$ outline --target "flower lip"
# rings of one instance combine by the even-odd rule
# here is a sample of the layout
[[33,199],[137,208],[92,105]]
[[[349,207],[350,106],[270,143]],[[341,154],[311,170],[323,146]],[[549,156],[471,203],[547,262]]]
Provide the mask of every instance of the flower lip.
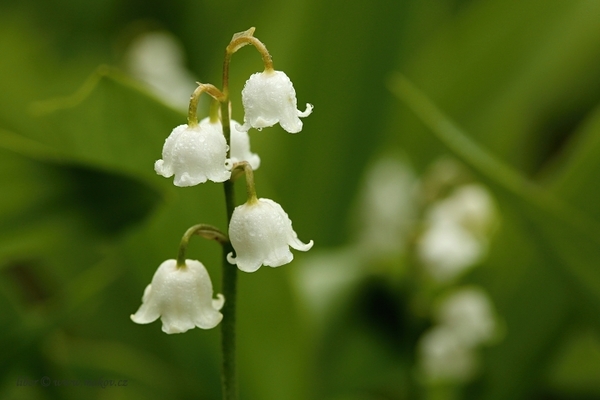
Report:
[[133,322],[140,324],[151,323],[160,317],[162,321],[162,330],[169,334],[184,332],[195,327],[206,329],[214,328],[223,318],[220,312],[225,300],[222,294],[218,294],[216,299],[212,298],[213,290],[209,275],[202,263],[195,260],[186,260],[186,266],[178,267],[175,260],[171,259],[163,262],[159,267],[153,277],[151,283],[146,287],[142,299],[142,304],[135,314],[130,315]]
[[196,126],[180,125],[173,130],[165,142],[162,153],[163,158],[155,162],[155,170],[158,174],[168,178],[175,175],[174,184],[181,187],[193,186],[210,180],[214,182],[223,182],[230,178],[230,172],[227,168],[228,162],[226,157],[228,148],[220,123],[211,123],[209,118],[205,118]]
[[296,92],[290,79],[283,71],[266,70],[263,72],[255,73],[248,79],[242,92],[242,100],[245,112],[244,123],[239,129],[246,132],[251,128],[262,129],[279,123],[283,129],[290,133],[301,132],[303,124],[299,117],[305,118],[312,113],[313,106],[307,103],[305,111],[297,110]]
[[248,202],[235,208],[229,228],[229,236],[236,255],[228,254],[227,258],[230,263],[237,265],[239,269],[245,272],[253,272],[259,269],[261,265],[276,267],[287,264],[293,260],[293,255],[289,247],[302,251],[307,251],[314,245],[312,240],[306,244],[299,240],[296,233],[293,229],[291,220],[279,204],[269,199],[260,198],[253,202]]

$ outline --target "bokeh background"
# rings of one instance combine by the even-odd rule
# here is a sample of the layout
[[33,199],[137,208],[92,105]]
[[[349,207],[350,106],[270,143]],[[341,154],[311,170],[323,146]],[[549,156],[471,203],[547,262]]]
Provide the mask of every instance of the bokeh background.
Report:
[[[161,261],[175,257],[180,237],[190,225],[202,222],[225,228],[222,187],[213,183],[178,189],[151,168],[172,128],[185,122],[186,93],[176,91],[198,80],[220,86],[222,55],[233,33],[253,27],[272,54],[275,68],[286,72],[294,82],[301,110],[307,101],[316,106],[300,134],[290,135],[278,127],[251,132],[252,147],[263,159],[256,177],[258,195],[278,201],[289,214],[301,240],[315,240],[315,247],[288,266],[239,275],[238,339],[240,392],[243,399],[600,399],[600,191],[597,186],[600,163],[600,0],[476,0],[238,1],[2,0],[0,8],[0,395],[3,399],[214,399],[220,396],[219,329],[165,335],[158,322],[142,327],[128,318],[139,306],[143,291]],[[417,250],[428,203],[421,201],[410,214],[401,196],[431,181],[431,168],[441,158],[460,166],[462,179],[485,186],[494,200],[497,221],[482,256],[452,281],[441,284],[426,277]],[[478,350],[479,364],[469,379],[426,380],[419,366],[419,339],[434,325],[436,296],[460,285],[476,286],[486,292],[495,308],[495,338]],[[369,173],[381,158],[397,160],[382,182],[400,182],[391,193],[374,202],[400,215],[397,243],[382,249],[362,238],[366,230],[378,231],[377,218],[368,205]],[[244,119],[239,92],[249,75],[262,69],[260,57],[249,46],[233,56],[231,86],[234,118]],[[212,242],[193,240],[188,255],[205,263],[218,292],[220,284],[219,248]],[[24,386],[18,383],[47,376],[53,380],[128,380],[128,387]],[[166,49],[140,50],[138,39],[157,33],[168,39]],[[398,73],[410,80],[426,97],[415,96]],[[143,52],[141,67],[132,60],[136,51]]]

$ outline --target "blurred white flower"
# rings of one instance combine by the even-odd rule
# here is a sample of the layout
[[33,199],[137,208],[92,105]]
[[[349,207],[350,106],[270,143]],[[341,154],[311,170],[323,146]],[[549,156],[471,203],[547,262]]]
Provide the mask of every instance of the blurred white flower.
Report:
[[436,314],[436,321],[456,333],[456,337],[467,347],[474,347],[489,341],[494,337],[496,330],[496,322],[492,304],[487,294],[481,289],[473,287],[460,288],[444,299]]
[[468,172],[463,165],[459,163],[456,159],[446,156],[442,156],[436,160],[428,167],[426,172],[422,175],[421,195],[425,201],[430,201],[437,198],[449,188],[453,187],[460,184],[469,178]]
[[342,247],[344,248],[321,250],[303,258],[301,265],[293,269],[293,276],[292,283],[296,289],[299,296],[302,300],[301,304],[306,308],[307,326],[314,328],[327,326],[326,321],[333,318],[338,306],[347,302],[354,292],[353,290],[368,272],[364,267],[364,262],[361,251],[355,246]]
[[136,313],[131,315],[131,319],[138,324],[145,324],[153,322],[160,317],[162,321],[162,330],[169,334],[184,332],[195,327],[206,329],[214,328],[222,319],[222,315],[219,311],[222,307],[225,300],[222,294],[218,294],[216,299],[212,298],[213,290],[210,278],[203,264],[195,260],[186,260],[185,267],[177,267],[176,260],[171,259],[162,263],[154,275],[150,284],[145,289],[142,300],[142,304]]
[[303,124],[299,117],[305,117],[311,114],[313,106],[308,103],[304,112],[297,110],[297,103],[296,94],[292,82],[284,72],[271,70],[267,70],[263,72],[253,74],[247,81],[242,91],[242,100],[245,113],[244,124],[240,129],[247,132],[250,128],[260,129],[272,126],[279,122],[282,128],[290,133],[300,132]]
[[145,83],[157,96],[170,105],[181,110],[187,110],[190,95],[196,87],[196,80],[191,72],[186,69],[183,48],[177,39],[172,35],[166,32],[151,32],[141,35],[132,41],[125,55],[126,67],[132,76]]
[[463,344],[457,336],[455,332],[443,326],[437,326],[424,333],[420,339],[418,345],[418,362],[420,370],[426,379],[431,382],[441,382],[464,383],[471,379],[477,367],[477,356],[474,351]]
[[472,233],[478,236],[485,236],[493,226],[496,219],[496,211],[492,197],[489,192],[483,185],[474,183],[458,186],[449,197],[436,203],[432,206],[428,215],[429,221],[434,224],[441,222],[448,222],[458,224]]
[[239,123],[231,119],[231,131],[230,129],[231,137],[231,144],[230,159],[232,164],[243,161],[247,161],[254,171],[260,167],[260,157],[256,154],[251,152],[249,135],[247,131],[241,131]]
[[482,256],[484,252],[484,248],[474,235],[457,224],[444,222],[445,223],[437,223],[428,227],[420,238],[418,244],[418,255],[425,268],[432,277],[439,282],[446,282],[452,280],[477,262]]
[[425,229],[418,241],[417,253],[419,257],[427,270],[433,278],[440,282],[450,281],[475,264],[484,256],[487,250],[487,237],[496,220],[495,208],[490,194],[482,185],[474,184],[468,184],[456,188],[450,196],[433,204],[426,213],[425,222]]
[[302,251],[308,251],[313,245],[312,239],[307,245],[300,241],[292,227],[292,223],[288,216],[279,204],[269,199],[251,199],[247,202],[235,208],[229,227],[229,237],[236,254],[235,258],[231,253],[226,257],[231,264],[236,264],[241,271],[248,272],[254,272],[262,265],[276,267],[292,262],[293,256],[289,247]]
[[358,214],[360,219],[357,229],[360,241],[369,252],[379,257],[401,253],[405,248],[407,236],[415,222],[417,213],[416,194],[415,188],[418,180],[408,163],[401,158],[389,155],[378,158],[367,170],[360,196]]
[[174,184],[181,187],[196,185],[210,180],[214,182],[223,182],[230,178],[231,172],[227,167],[230,162],[225,158],[228,149],[220,122],[211,123],[209,118],[205,118],[196,126],[181,125],[175,128],[165,142],[162,153],[163,159],[156,161],[155,170],[158,174],[168,178],[175,175]]

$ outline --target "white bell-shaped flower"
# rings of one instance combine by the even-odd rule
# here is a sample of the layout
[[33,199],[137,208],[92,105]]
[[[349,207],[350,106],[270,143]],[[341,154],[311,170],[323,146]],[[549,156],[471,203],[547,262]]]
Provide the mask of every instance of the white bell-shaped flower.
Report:
[[226,157],[228,148],[220,122],[211,123],[209,118],[205,118],[196,126],[181,125],[175,128],[165,142],[162,153],[163,159],[155,161],[155,172],[167,178],[175,175],[174,184],[181,187],[196,185],[210,180],[214,182],[224,182],[230,178],[231,173],[227,167],[229,163]]
[[301,131],[303,124],[299,117],[306,117],[311,114],[313,108],[312,104],[307,104],[304,112],[298,111],[296,95],[292,82],[284,72],[271,70],[267,70],[263,72],[254,74],[248,79],[242,92],[242,100],[245,113],[244,124],[241,128],[245,132],[252,128],[260,129],[272,126],[279,122],[282,128],[290,133],[296,133]]
[[135,314],[131,315],[131,319],[138,324],[145,324],[153,322],[160,317],[163,323],[162,329],[166,334],[181,333],[196,327],[207,329],[214,328],[222,319],[223,315],[219,311],[223,306],[225,300],[223,295],[218,294],[217,299],[213,299],[213,290],[211,281],[207,271],[203,264],[195,260],[186,260],[186,264],[183,268],[177,266],[176,260],[172,259],[162,263],[154,275],[150,284],[145,289],[142,300],[142,305]]
[[229,227],[229,237],[236,254],[235,258],[231,253],[227,257],[230,264],[236,264],[241,271],[248,272],[254,272],[262,265],[276,267],[292,262],[293,256],[289,247],[302,251],[308,251],[313,245],[312,239],[307,245],[300,241],[292,227],[292,223],[287,214],[279,204],[269,199],[254,199],[236,207],[233,213]]
[[474,287],[468,287],[457,290],[446,298],[437,310],[436,319],[442,324],[455,332],[457,337],[465,346],[474,347],[490,341],[496,333],[496,321],[492,303],[487,294],[481,289]]
[[241,131],[241,125],[232,119],[230,124],[231,128],[230,132],[231,134],[231,145],[230,158],[232,165],[238,162],[247,161],[254,170],[258,169],[260,165],[260,157],[256,154],[251,152],[249,135],[247,131]]
[[434,279],[441,283],[451,281],[473,266],[483,258],[487,251],[487,237],[496,223],[496,213],[492,198],[487,189],[480,184],[468,184],[456,188],[451,195],[434,203],[426,212],[426,228],[417,244],[419,257]]
[[485,245],[475,236],[458,224],[444,222],[431,225],[424,232],[417,243],[417,251],[419,258],[433,279],[441,283],[448,282],[456,278],[478,262],[482,258],[485,253],[486,249]]
[[427,331],[426,331],[420,339],[417,347],[418,353],[418,361],[420,365],[420,369],[426,379],[433,382],[445,382],[464,383],[470,380],[473,376],[477,369],[478,365],[477,355],[473,349],[464,345],[452,330],[444,326],[437,326]]

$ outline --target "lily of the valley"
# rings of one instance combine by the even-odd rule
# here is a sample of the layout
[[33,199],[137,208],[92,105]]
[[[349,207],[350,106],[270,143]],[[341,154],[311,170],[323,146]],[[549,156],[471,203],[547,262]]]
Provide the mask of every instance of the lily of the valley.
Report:
[[249,135],[247,131],[242,131],[239,123],[232,119],[230,124],[231,128],[231,143],[230,160],[232,164],[245,161],[249,163],[253,170],[257,170],[260,165],[260,157],[256,154],[251,152]]
[[155,170],[158,174],[168,178],[174,175],[174,185],[182,187],[193,186],[210,180],[214,182],[224,182],[230,178],[232,172],[226,167],[230,164],[226,158],[228,148],[220,122],[212,122],[206,117],[198,125],[192,126],[185,124],[175,128],[165,142],[162,153],[163,159],[157,160],[155,164]]
[[426,212],[426,228],[418,243],[418,254],[425,267],[433,278],[439,282],[448,282],[454,279],[481,260],[487,251],[487,237],[495,224],[496,216],[493,200],[487,189],[479,184],[470,184],[460,186],[453,191],[450,196],[436,202]]
[[226,257],[231,264],[236,264],[241,271],[248,272],[254,272],[262,265],[276,267],[292,262],[293,257],[289,247],[302,251],[307,251],[314,245],[312,240],[306,244],[300,241],[296,233],[293,229],[291,220],[279,204],[269,199],[262,199],[251,198],[248,202],[235,208],[229,227],[229,237],[235,252],[235,257],[231,253]]
[[457,290],[448,296],[438,308],[436,318],[439,323],[447,327],[455,332],[456,336],[465,346],[474,347],[490,341],[496,334],[496,320],[492,303],[489,297],[484,290],[474,287],[467,287]]
[[142,300],[142,304],[136,313],[131,315],[131,319],[138,324],[145,324],[153,322],[160,317],[162,321],[162,331],[169,334],[184,332],[195,327],[209,329],[213,328],[222,320],[223,316],[219,311],[223,306],[225,300],[222,294],[218,294],[216,299],[213,299],[213,290],[211,281],[207,271],[203,264],[195,260],[186,260],[184,266],[177,266],[176,260],[172,259],[162,263],[154,275],[150,284],[145,289]]
[[307,104],[304,112],[297,109],[296,92],[290,79],[283,71],[266,70],[265,71],[251,75],[242,91],[242,100],[245,112],[244,123],[240,130],[247,131],[251,128],[262,129],[279,123],[283,129],[290,133],[296,133],[301,131],[303,124],[299,117],[306,117],[311,114],[313,108],[312,104]]

